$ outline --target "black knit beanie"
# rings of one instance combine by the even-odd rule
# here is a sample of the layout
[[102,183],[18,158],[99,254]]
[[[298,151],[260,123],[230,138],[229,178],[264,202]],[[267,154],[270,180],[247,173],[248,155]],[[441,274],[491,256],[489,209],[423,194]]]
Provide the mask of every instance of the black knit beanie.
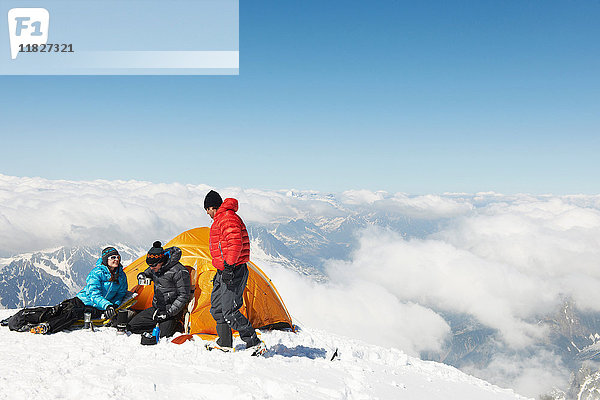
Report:
[[148,251],[146,259],[146,263],[151,266],[161,262],[166,261],[165,259],[166,257],[160,241],[155,241],[152,248]]
[[117,250],[113,247],[109,247],[111,246],[104,248],[102,251],[102,257],[101,255],[103,265],[108,266],[108,257],[112,255],[120,255]]
[[[117,255],[120,256],[120,255],[117,250],[113,247],[106,247],[102,252],[102,264],[108,267],[108,258],[113,255]],[[109,268],[109,272],[111,273],[111,278],[108,280],[111,282],[119,282],[118,277],[118,268],[114,268],[114,269]],[[119,266],[121,265],[119,261]]]
[[217,209],[222,205],[223,201],[221,197],[216,191],[212,190],[210,191],[209,191],[205,198],[204,203],[204,209],[206,210],[211,207]]

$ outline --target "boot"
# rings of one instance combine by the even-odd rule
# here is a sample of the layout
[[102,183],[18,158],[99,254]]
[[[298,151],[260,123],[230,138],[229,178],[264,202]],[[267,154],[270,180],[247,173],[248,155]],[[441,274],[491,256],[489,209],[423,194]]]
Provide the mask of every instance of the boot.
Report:
[[231,329],[228,324],[217,324],[216,327],[218,338],[215,342],[221,347],[227,347],[231,348],[233,340],[232,337],[232,333]]
[[48,323],[42,323],[30,329],[30,332],[36,334],[47,334],[50,328]]
[[213,350],[219,350],[223,352],[234,352],[236,348],[219,346],[216,341],[210,341],[205,344],[205,348],[210,351]]
[[247,347],[246,351],[247,350],[251,350],[251,356],[261,356],[265,354],[267,350],[266,344],[261,340],[259,338],[259,343],[253,346]]

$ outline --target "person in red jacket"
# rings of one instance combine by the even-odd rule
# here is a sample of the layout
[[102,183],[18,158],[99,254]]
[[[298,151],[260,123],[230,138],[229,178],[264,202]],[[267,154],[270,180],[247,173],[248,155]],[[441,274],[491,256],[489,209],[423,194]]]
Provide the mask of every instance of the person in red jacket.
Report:
[[213,289],[211,295],[211,314],[217,323],[216,327],[218,338],[215,343],[208,345],[227,351],[232,349],[232,329],[237,330],[247,349],[253,348],[253,355],[263,354],[266,349],[264,343],[258,338],[254,329],[250,322],[239,310],[243,303],[243,294],[248,278],[248,271],[247,264],[250,254],[250,243],[246,227],[241,219],[236,213],[238,209],[238,201],[233,198],[226,198],[224,202],[220,195],[212,190],[205,196],[204,207],[208,214],[213,220],[210,230],[209,239],[209,246],[213,266],[218,270],[213,280]]

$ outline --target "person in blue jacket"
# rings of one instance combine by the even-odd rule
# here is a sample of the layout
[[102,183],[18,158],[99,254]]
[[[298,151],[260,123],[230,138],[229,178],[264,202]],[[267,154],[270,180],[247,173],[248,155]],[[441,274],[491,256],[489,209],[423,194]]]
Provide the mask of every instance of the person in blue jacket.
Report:
[[91,312],[92,319],[99,318],[104,314],[107,319],[115,316],[117,307],[121,304],[127,293],[127,279],[122,267],[120,253],[113,247],[106,247],[97,261],[95,266],[86,278],[86,285],[74,298],[66,300],[54,307],[45,307],[27,308],[20,311],[8,320],[8,325],[11,330],[28,331],[32,333],[47,334],[58,332],[71,326],[74,322],[83,318],[85,312]]
[[86,306],[90,306],[99,311],[105,310],[108,318],[112,318],[115,314],[115,308],[121,304],[127,292],[127,278],[120,261],[120,256],[117,250],[113,247],[106,247],[102,253],[102,257],[97,260],[96,266],[88,275],[86,279],[86,285],[76,296]]

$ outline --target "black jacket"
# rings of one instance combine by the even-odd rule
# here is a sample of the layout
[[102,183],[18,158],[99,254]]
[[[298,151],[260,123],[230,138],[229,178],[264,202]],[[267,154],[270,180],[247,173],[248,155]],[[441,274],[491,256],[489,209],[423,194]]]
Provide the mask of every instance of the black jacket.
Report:
[[142,273],[154,281],[154,295],[152,305],[158,309],[166,311],[169,317],[174,317],[180,314],[186,306],[191,298],[191,285],[189,271],[179,261],[181,257],[181,249],[177,247],[171,247],[164,250],[169,256],[167,261],[158,272],[154,273],[150,267]]

